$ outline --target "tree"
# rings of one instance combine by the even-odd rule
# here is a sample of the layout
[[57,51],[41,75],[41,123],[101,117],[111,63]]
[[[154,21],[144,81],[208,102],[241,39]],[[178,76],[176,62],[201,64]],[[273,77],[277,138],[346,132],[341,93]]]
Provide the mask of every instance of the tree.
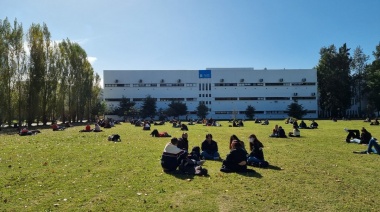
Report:
[[206,117],[209,113],[209,109],[203,102],[199,102],[199,103],[196,109],[197,113],[197,116],[202,119],[206,118]]
[[254,116],[255,110],[255,108],[253,106],[249,105],[248,105],[246,109],[245,114],[247,118],[252,120]]
[[364,81],[363,75],[367,66],[367,62],[369,58],[369,56],[364,54],[362,49],[361,49],[359,45],[354,51],[354,54],[352,59],[351,68],[353,71],[352,75],[353,79],[352,78],[353,82],[352,85],[355,98],[358,103],[359,101],[358,115],[361,116],[362,108],[361,101],[362,103],[362,93]]
[[[22,25],[15,20],[12,26],[7,19],[3,20],[5,21],[0,20],[0,88],[0,100],[0,122],[7,121],[9,126],[13,120],[17,118],[20,125],[26,119],[29,126],[33,122],[42,120],[45,126],[48,120],[61,116],[63,122],[68,113],[70,120],[81,120],[85,117],[90,118],[93,106],[100,102],[99,95],[101,91],[99,84],[100,80],[99,76],[95,75],[92,67],[87,58],[86,52],[77,44],[71,42],[67,39],[58,44],[52,41],[50,33],[46,24],[32,24],[25,34]],[[24,48],[24,43],[27,43],[28,49]]]
[[317,69],[318,85],[320,101],[319,102],[321,108],[325,115],[334,116],[341,116],[341,111],[345,111],[347,109],[351,106],[351,95],[352,97],[351,87],[350,64],[352,59],[350,57],[349,50],[345,44],[339,48],[338,53],[334,45],[329,46],[328,48],[324,47],[320,50],[321,57],[318,64],[316,68]]
[[119,116],[123,116],[124,117],[131,113],[131,109],[135,106],[135,102],[130,102],[129,99],[128,99],[123,96],[119,104],[119,107],[115,109],[113,113]]
[[297,103],[298,102],[294,102],[289,105],[288,105],[287,109],[288,115],[289,117],[293,117],[297,119],[302,119],[303,116],[307,114],[307,110],[304,110],[303,106]]
[[145,99],[142,106],[140,113],[142,117],[143,118],[150,117],[154,117],[156,113],[156,99],[152,98],[149,94]]
[[105,114],[105,113],[107,109],[107,105],[105,101],[100,101],[98,102],[92,107],[91,114],[95,116],[99,116]]
[[378,46],[376,46],[376,50],[373,54],[375,58],[375,59],[365,70],[366,87],[365,90],[368,96],[369,105],[372,106],[368,108],[373,108],[377,110],[379,116],[380,106],[380,42]]
[[182,115],[186,115],[187,113],[187,108],[186,104],[179,102],[172,101],[168,106],[170,106],[169,107],[166,112],[168,116],[178,117]]
[[27,108],[28,112],[27,121],[29,127],[36,119],[39,120],[41,113],[41,95],[44,84],[46,65],[46,56],[44,50],[44,34],[41,25],[37,24],[32,24],[28,32],[28,43],[30,51],[29,69],[27,81],[27,95]]

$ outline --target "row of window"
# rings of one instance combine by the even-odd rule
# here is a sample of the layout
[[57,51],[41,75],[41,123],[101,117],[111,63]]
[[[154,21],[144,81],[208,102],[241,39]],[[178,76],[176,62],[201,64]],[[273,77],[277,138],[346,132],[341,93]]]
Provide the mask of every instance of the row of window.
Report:
[[[265,114],[263,113],[268,114],[286,114],[289,112],[285,111],[254,111],[255,114]],[[215,111],[215,114],[246,114],[246,111]],[[316,110],[308,110],[307,113],[310,114],[315,114],[316,112]]]
[[[216,87],[225,87],[244,86],[315,86],[316,84],[317,83],[309,82],[297,82],[295,83],[214,83],[215,88]],[[199,86],[199,90],[211,90],[211,83],[160,83],[161,84],[155,83],[138,83],[136,84],[132,84],[132,87],[194,87],[198,84]],[[105,87],[131,87],[131,84],[105,84]]]
[[291,100],[289,99],[296,100],[314,100],[317,98],[314,96],[310,96],[312,97],[217,97],[216,96],[215,101],[231,101],[242,100],[240,101],[249,100],[285,100]]
[[[153,83],[138,83],[136,84],[132,84],[132,87],[194,87],[198,84],[196,83],[159,83],[161,84]],[[105,84],[105,87],[131,87],[131,84]]]
[[[316,97],[239,97],[241,98],[235,97],[217,97],[213,100],[218,101],[234,101],[241,100],[239,101],[259,100],[273,100],[277,101],[286,100],[316,100]],[[170,101],[168,102],[175,101],[197,101],[197,98],[160,98],[159,101]],[[119,101],[119,102],[123,99],[119,98],[106,98],[105,101]],[[141,101],[145,101],[145,98],[132,98],[132,101],[137,102]],[[211,104],[211,101],[205,101],[205,104]],[[156,101],[158,101],[158,98],[152,98]],[[202,94],[202,97],[205,97],[204,94]],[[211,94],[209,94],[209,97],[211,97]],[[208,97],[207,93],[206,97]],[[199,94],[200,96],[201,97],[201,94]]]

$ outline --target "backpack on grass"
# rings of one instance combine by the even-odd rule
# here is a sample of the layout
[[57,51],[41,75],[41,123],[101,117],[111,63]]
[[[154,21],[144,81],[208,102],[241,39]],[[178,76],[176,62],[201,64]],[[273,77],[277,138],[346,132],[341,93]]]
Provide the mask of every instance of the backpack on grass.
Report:
[[108,137],[108,141],[121,142],[121,139],[119,134],[113,134]]

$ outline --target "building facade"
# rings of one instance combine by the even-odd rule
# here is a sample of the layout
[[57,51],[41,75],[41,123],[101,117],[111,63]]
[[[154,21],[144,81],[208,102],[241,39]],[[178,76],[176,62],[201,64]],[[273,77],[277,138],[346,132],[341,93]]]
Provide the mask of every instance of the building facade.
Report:
[[140,107],[148,95],[156,100],[157,109],[167,109],[169,104],[173,101],[179,101],[186,104],[188,109],[188,113],[187,117],[197,119],[196,109],[200,102],[204,103],[209,109],[209,113],[208,118],[219,119],[246,119],[245,112],[249,104],[255,108],[255,118],[264,119],[282,119],[288,116],[286,112],[288,105],[296,101],[309,112],[303,117],[313,119],[318,117],[317,71],[314,69],[282,69],[270,70],[268,69],[256,70],[252,68],[207,68],[204,70],[104,70],[104,98],[107,104],[110,108],[114,108],[118,107],[120,100],[124,97],[136,103],[136,107]]

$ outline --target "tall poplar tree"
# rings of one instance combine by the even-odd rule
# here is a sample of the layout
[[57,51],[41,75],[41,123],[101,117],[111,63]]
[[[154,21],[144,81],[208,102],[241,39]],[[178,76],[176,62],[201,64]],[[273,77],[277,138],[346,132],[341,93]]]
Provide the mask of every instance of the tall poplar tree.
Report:
[[350,67],[351,59],[349,51],[350,49],[345,44],[336,51],[336,47],[332,45],[328,47],[323,47],[320,51],[321,59],[320,57],[319,63],[316,68],[317,70],[318,84],[319,94],[320,99],[319,103],[322,110],[322,116],[328,116],[337,117],[342,116],[342,112],[349,108],[351,104],[351,84]]
[[374,61],[367,67],[365,72],[366,86],[365,91],[368,95],[369,108],[375,108],[377,112],[378,117],[379,116],[380,106],[380,42],[376,47],[375,51],[373,51]]

